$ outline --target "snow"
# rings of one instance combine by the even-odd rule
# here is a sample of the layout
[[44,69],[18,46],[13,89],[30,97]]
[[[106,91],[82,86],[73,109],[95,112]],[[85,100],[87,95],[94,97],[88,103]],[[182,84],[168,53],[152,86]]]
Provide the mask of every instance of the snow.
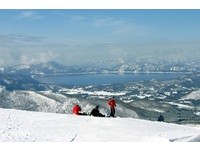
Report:
[[3,72],[4,72],[5,68],[4,70],[4,67],[0,67],[0,71]]
[[200,116],[200,112],[196,112],[193,114]]
[[57,112],[57,111],[62,105],[63,104],[53,99],[47,97],[39,93],[37,93],[33,91],[14,91],[10,93],[10,97],[12,101],[16,103],[14,104],[18,104],[23,107],[28,105],[29,107],[31,106],[30,101],[30,100],[35,101],[33,102],[37,104],[37,108],[39,111],[50,112]]
[[156,98],[161,99],[165,99],[167,97],[165,96],[159,96]]
[[10,80],[5,79],[4,82],[7,84],[11,84],[13,82]]
[[187,142],[191,141],[196,142],[200,142],[200,126],[192,126],[180,125],[168,123],[153,121],[149,121],[130,118],[105,118],[86,116],[80,116],[68,114],[63,114],[47,113],[37,112],[23,111],[11,109],[4,109],[0,108],[0,141],[3,142],[177,142],[175,141]]
[[26,64],[21,64],[17,66],[16,65],[16,70],[29,69],[30,67],[30,65]]
[[181,108],[192,109],[195,107],[183,104],[172,102],[165,102],[172,105],[176,105],[177,107],[181,109]]
[[67,94],[74,94],[72,95],[77,94],[85,94],[97,96],[121,96],[126,94],[128,92],[123,91],[125,92],[114,92],[100,91],[92,91],[94,92],[84,90],[83,88],[78,88],[70,89],[64,88],[66,89],[62,89],[61,91],[66,93]]
[[200,100],[200,90],[195,90],[197,91],[194,91],[187,95],[182,98],[182,100],[191,100],[189,99],[196,100]]
[[5,91],[5,87],[1,86],[0,87],[0,91],[1,93],[4,89]]
[[171,92],[165,92],[163,93],[167,96],[170,96],[171,94]]

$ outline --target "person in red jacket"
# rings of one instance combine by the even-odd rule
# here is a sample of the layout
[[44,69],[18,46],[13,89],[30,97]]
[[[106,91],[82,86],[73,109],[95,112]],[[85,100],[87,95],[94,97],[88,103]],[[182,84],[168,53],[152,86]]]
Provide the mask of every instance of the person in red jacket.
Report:
[[75,105],[72,110],[73,114],[78,115],[80,115],[81,107],[79,105]]
[[111,113],[110,111],[110,117],[115,117],[115,111],[116,103],[114,95],[113,97],[108,100],[108,104],[110,108]]
[[73,114],[78,115],[86,115],[88,114],[81,111],[81,107],[79,105],[75,105],[72,110]]

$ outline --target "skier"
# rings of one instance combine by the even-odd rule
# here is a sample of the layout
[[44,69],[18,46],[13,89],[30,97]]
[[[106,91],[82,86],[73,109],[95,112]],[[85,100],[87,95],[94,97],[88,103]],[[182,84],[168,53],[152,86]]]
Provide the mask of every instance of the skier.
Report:
[[164,122],[164,117],[160,114],[159,118],[158,116],[158,121],[160,122]]
[[73,114],[78,115],[88,115],[86,113],[82,112],[81,111],[81,107],[79,105],[75,105],[72,110]]
[[105,115],[101,114],[99,110],[99,106],[97,104],[96,107],[93,109],[92,110],[90,114],[90,116],[101,117],[105,117]]
[[110,117],[115,117],[115,111],[116,103],[114,95],[113,97],[108,100],[108,104],[110,108]]

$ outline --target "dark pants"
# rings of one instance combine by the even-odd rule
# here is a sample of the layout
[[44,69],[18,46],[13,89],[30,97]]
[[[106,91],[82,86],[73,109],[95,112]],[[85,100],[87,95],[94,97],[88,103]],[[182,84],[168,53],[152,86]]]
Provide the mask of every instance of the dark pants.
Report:
[[115,117],[115,108],[109,108],[111,109],[110,116],[111,117]]

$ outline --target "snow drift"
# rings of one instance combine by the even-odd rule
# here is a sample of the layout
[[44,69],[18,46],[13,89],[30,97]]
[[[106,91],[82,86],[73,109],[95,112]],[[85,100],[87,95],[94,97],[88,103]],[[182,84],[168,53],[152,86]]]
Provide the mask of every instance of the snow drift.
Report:
[[85,116],[79,116],[67,114],[62,114],[48,113],[36,112],[24,111],[9,109],[4,109],[0,108],[0,124],[0,141],[3,142],[69,142],[117,142],[153,142],[151,141],[158,142],[156,141],[167,142],[181,141],[183,142],[187,141],[191,141],[200,142],[200,126],[188,126],[166,123],[149,121],[130,118],[104,118]]

